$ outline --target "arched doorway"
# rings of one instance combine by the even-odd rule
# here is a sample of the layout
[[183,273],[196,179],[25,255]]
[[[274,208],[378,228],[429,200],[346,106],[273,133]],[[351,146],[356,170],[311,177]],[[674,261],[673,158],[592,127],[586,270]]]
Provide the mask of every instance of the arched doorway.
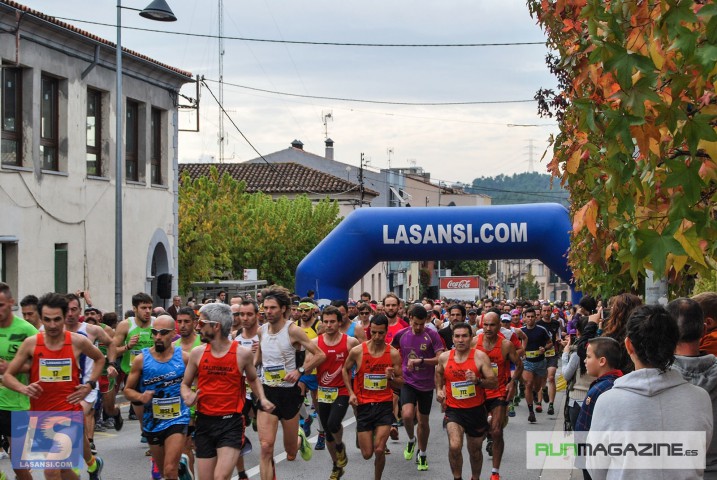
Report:
[[[173,274],[173,270],[171,264],[169,241],[164,231],[158,229],[153,236],[149,246],[147,259],[146,276],[147,274],[145,289],[152,297],[155,306],[164,306],[168,305],[168,299],[161,299],[158,295],[158,280],[161,274]],[[177,288],[172,288],[173,292]]]

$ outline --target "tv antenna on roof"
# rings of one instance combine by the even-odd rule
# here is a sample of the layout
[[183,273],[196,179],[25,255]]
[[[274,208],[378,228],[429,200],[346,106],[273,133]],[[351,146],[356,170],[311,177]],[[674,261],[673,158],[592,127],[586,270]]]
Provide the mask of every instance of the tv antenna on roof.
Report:
[[322,110],[322,117],[324,128],[325,140],[329,138],[328,135],[328,121],[333,119],[332,111],[324,112]]

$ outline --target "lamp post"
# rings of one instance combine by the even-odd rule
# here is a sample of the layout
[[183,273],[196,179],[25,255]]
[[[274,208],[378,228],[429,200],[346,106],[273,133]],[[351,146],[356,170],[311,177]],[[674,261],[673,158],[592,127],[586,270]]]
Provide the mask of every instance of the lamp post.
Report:
[[115,192],[116,196],[115,215],[115,310],[118,315],[123,315],[123,226],[122,209],[123,143],[122,126],[123,120],[122,83],[122,55],[121,32],[121,12],[122,8],[138,11],[142,17],[157,21],[176,21],[177,19],[167,4],[164,0],[155,0],[143,10],[136,9],[122,6],[121,0],[117,0],[116,55],[116,177]]

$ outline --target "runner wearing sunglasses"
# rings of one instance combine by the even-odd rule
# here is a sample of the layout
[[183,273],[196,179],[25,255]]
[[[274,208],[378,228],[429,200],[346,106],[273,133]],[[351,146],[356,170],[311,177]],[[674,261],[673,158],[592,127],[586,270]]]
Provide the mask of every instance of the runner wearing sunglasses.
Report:
[[153,347],[143,349],[133,362],[124,391],[126,399],[143,405],[143,432],[148,441],[152,457],[163,478],[185,480],[192,479],[188,470],[188,457],[182,454],[185,445],[190,417],[189,408],[181,398],[180,387],[185,371],[188,355],[180,346],[174,346],[172,342],[175,332],[175,322],[170,315],[162,315],[155,320],[150,332],[154,341]]

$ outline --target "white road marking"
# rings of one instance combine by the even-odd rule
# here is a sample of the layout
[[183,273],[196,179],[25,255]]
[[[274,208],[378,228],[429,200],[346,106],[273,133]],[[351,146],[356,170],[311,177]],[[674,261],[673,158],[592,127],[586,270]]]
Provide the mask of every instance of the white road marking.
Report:
[[[274,461],[276,465],[285,460],[287,456],[285,452],[282,452],[274,456]],[[247,476],[251,478],[259,474],[259,467],[258,465],[246,471]],[[345,428],[352,424],[356,422],[356,418],[352,416],[351,418],[347,419],[342,422],[343,427]],[[315,444],[318,437],[318,434],[309,439],[310,444]],[[230,480],[237,480],[240,478],[236,475]]]

